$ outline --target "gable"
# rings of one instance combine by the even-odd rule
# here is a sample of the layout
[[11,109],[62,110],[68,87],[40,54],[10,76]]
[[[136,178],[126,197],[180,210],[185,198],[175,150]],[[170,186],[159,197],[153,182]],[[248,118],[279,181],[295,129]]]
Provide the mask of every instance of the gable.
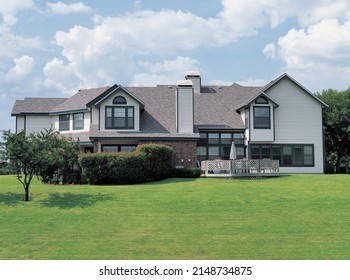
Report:
[[136,96],[127,90],[123,87],[115,84],[115,85],[108,89],[97,97],[88,103],[87,106],[94,106],[98,108],[102,103],[106,102],[107,98],[109,100],[108,103],[111,103],[110,100],[111,97],[115,98],[118,94],[122,96],[128,100],[132,100],[138,104],[140,108],[140,109],[144,109],[145,103]]
[[270,90],[275,87],[282,82],[284,83],[282,84],[289,84],[290,88],[298,89],[298,92],[302,92],[305,96],[307,100],[309,97],[320,104],[323,108],[328,108],[329,106],[321,100],[318,98],[307,89],[299,83],[286,73],[285,73],[265,86],[263,90],[266,93],[270,96],[268,92],[272,91]]

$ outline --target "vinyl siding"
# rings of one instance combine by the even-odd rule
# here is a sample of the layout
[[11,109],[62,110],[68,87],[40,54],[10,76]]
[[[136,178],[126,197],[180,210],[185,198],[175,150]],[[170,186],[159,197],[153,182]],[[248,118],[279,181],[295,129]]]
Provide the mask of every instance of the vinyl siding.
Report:
[[178,132],[187,133],[193,133],[193,125],[194,127],[193,118],[194,120],[193,88],[178,88],[177,91],[177,128]]
[[25,129],[25,116],[16,116],[16,133],[18,133]]
[[[251,127],[250,128],[250,140],[256,142],[269,142],[274,141],[274,120],[273,122],[274,114],[274,109],[270,101],[269,104],[258,105],[253,103],[250,107],[250,115],[249,117],[251,121],[250,122]],[[270,129],[255,129],[254,126],[254,107],[260,107],[270,107]]]
[[322,111],[321,104],[311,96],[288,79],[284,78],[266,92],[266,94],[277,102],[280,106],[275,109],[275,139],[274,144],[314,144],[315,162],[315,167],[301,167],[281,168],[280,172],[297,173],[323,173],[323,142],[322,119]]
[[51,117],[47,114],[44,115],[26,115],[26,135],[28,135],[31,133],[37,133],[42,131],[45,129],[49,130],[51,127]]

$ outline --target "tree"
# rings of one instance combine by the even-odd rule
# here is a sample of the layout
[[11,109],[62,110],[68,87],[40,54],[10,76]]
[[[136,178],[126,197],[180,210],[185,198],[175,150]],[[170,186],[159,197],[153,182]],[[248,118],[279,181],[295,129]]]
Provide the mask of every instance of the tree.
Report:
[[325,110],[324,115],[325,141],[326,151],[326,160],[328,164],[336,167],[336,172],[340,172],[340,167],[350,166],[350,86],[347,90],[339,91],[331,89],[325,90],[317,96],[330,106]]
[[24,130],[17,134],[6,131],[2,134],[5,141],[5,153],[15,167],[16,174],[18,179],[21,183],[25,191],[23,201],[29,201],[29,190],[32,179],[35,175],[42,176],[49,173],[48,170],[54,174],[61,174],[62,178],[71,166],[78,161],[79,146],[77,141],[69,141],[60,135],[52,129],[35,134],[31,133],[27,137]]

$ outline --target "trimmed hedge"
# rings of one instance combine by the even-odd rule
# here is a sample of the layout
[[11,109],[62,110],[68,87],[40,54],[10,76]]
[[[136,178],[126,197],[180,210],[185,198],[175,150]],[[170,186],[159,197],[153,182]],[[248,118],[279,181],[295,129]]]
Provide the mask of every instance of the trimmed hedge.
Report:
[[172,172],[172,177],[177,178],[196,178],[200,177],[202,172],[200,168],[174,168]]
[[135,151],[131,152],[105,153],[84,154],[80,156],[79,161],[83,174],[86,178],[89,184],[128,184],[139,183],[158,180],[168,177],[170,174],[172,169],[171,165],[172,153],[172,148],[165,145],[149,144],[139,145]]

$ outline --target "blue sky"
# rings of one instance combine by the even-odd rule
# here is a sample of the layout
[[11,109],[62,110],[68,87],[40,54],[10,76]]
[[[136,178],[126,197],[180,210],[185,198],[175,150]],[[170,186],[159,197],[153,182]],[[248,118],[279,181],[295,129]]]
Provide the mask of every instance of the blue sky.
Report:
[[30,96],[43,97],[69,97],[79,89],[120,84],[127,86],[150,86],[158,84],[173,84],[184,77],[186,70],[200,70],[204,84],[229,84],[236,82],[245,85],[263,85],[286,71],[312,92],[330,88],[341,90],[350,86],[350,0],[212,0],[200,1],[176,0],[108,0],[90,1],[0,0],[0,129],[15,129],[15,120],[9,116],[15,100]]

